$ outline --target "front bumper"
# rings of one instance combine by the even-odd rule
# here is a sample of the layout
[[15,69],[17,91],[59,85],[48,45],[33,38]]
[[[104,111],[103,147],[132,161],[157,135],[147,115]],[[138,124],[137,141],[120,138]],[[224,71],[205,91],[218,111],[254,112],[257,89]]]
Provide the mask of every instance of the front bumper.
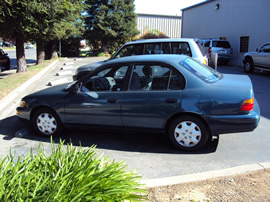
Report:
[[29,109],[25,107],[17,107],[16,109],[16,113],[17,117],[19,117],[20,119],[29,120],[30,122],[30,109]]
[[210,116],[206,117],[206,119],[210,127],[210,128],[212,135],[216,135],[229,133],[246,132],[253,131],[258,126],[260,119],[260,109],[258,104],[256,100],[255,100],[253,109],[250,113],[246,114],[238,115],[218,115]]

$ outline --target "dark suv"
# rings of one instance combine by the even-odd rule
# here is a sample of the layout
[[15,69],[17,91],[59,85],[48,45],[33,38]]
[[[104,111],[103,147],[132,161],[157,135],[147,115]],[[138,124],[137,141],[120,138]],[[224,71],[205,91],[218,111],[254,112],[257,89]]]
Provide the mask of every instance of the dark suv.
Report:
[[0,50],[0,67],[5,67],[5,70],[10,70],[10,58],[9,58],[7,53],[5,53],[1,48]]

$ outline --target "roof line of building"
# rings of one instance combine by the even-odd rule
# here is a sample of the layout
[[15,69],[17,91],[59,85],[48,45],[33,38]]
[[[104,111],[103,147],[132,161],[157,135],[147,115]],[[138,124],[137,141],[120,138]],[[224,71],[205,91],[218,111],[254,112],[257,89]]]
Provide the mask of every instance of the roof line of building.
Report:
[[204,1],[200,3],[194,5],[181,9],[181,11],[187,10],[195,7],[200,6],[204,4],[210,3],[211,2],[216,0],[207,0],[205,1]]
[[170,17],[181,18],[182,16],[175,15],[171,15],[157,14],[151,14],[139,13],[135,13],[138,15],[150,16],[165,17]]

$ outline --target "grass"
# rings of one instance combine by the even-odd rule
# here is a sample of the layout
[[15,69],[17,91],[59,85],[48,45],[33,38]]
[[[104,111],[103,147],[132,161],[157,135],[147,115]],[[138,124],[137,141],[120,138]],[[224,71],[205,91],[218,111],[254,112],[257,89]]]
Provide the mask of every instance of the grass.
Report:
[[[36,65],[28,67],[26,72],[17,73],[8,75],[2,79],[0,79],[0,99],[1,99],[7,95],[12,91],[18,87],[36,74],[50,64],[50,63],[55,60],[46,60],[45,62],[39,65]],[[0,73],[3,74],[5,74],[5,72]]]
[[26,157],[20,156],[16,160],[12,153],[0,160],[0,201],[140,201],[146,199],[146,191],[139,182],[141,176],[125,169],[127,165],[123,162],[116,162],[107,157],[97,156],[94,145],[89,148],[75,147],[70,143],[65,148],[63,140],[56,146],[51,140],[52,150],[52,154],[47,157],[41,144],[36,155],[31,152]]

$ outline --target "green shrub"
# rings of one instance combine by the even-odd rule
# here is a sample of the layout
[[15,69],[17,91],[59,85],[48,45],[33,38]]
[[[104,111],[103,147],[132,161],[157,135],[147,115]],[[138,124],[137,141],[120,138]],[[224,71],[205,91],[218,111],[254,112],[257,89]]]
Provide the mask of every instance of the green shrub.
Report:
[[109,201],[140,200],[146,199],[146,192],[138,182],[140,176],[130,171],[126,171],[126,164],[122,162],[115,162],[106,157],[97,156],[94,145],[89,148],[75,147],[71,144],[66,145],[68,146],[64,150],[64,142],[62,141],[56,146],[52,142],[52,154],[46,157],[43,147],[40,146],[36,155],[32,154],[32,150],[24,159],[22,155],[16,161],[13,154],[8,155],[4,159],[0,159],[0,201],[81,201]]
[[104,52],[100,52],[100,54],[99,52],[97,56],[100,57],[104,57],[105,55],[105,53]]

